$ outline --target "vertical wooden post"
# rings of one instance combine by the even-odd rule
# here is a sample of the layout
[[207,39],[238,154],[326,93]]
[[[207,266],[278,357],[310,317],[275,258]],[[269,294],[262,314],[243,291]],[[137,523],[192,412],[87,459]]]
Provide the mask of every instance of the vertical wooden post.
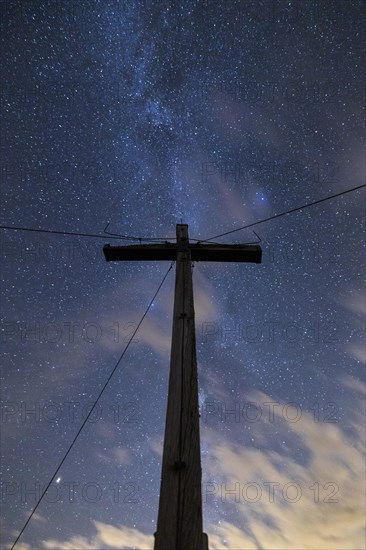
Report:
[[188,226],[184,224],[177,224],[177,239],[178,247],[177,256],[171,354],[168,398],[158,518],[154,550],[208,550],[208,540],[202,529],[202,502],[199,424],[197,369],[191,259],[191,254],[189,246]]
[[104,245],[103,251],[107,261],[165,260],[176,260],[176,273],[172,341],[168,397],[158,518],[154,550],[208,550],[208,537],[202,531],[202,503],[197,371],[191,260],[198,261],[261,262],[262,251],[260,245],[230,245],[205,243],[189,244],[188,225],[178,224],[176,228],[177,236],[177,243],[173,244],[169,242],[157,244],[118,246]]

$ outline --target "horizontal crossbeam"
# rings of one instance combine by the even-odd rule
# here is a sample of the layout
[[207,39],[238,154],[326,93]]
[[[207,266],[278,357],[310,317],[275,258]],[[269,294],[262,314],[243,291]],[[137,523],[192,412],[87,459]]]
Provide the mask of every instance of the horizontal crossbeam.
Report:
[[[260,245],[230,245],[208,244],[190,244],[186,247],[190,250],[192,261],[229,262],[242,262],[261,263],[262,251]],[[113,246],[106,244],[103,248],[106,261],[135,261],[142,260],[151,261],[168,260],[172,261],[176,259],[178,251],[183,250],[175,243],[168,243],[164,244],[137,245],[123,246]]]

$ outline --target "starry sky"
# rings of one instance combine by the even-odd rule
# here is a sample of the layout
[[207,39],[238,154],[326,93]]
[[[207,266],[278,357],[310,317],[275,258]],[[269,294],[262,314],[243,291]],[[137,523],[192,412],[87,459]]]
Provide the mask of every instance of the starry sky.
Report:
[[[44,488],[54,474],[169,267],[169,262],[105,262],[102,245],[174,239],[176,223],[187,222],[191,239],[207,239],[365,183],[364,136],[361,123],[364,105],[364,2],[356,0],[315,1],[189,0],[182,2],[133,0],[0,1],[1,49],[1,225],[102,236],[93,237],[0,229],[2,380],[1,548],[10,549]],[[364,265],[363,223],[365,191],[361,189],[314,206],[216,239],[226,243],[262,242],[263,264],[195,264],[193,269],[199,385],[204,531],[208,534],[210,550],[360,550],[364,547],[364,443],[365,359],[362,334],[365,305],[361,278]],[[152,549],[157,517],[169,363],[175,269],[171,270],[115,373],[16,546],[16,550]],[[117,240],[103,232],[107,232],[131,238]]]

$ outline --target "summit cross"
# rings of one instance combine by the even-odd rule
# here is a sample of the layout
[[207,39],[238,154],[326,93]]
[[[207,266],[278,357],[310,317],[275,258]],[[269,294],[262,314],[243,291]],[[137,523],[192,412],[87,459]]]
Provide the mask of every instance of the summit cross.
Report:
[[170,243],[122,246],[104,245],[103,250],[106,261],[135,261],[176,260],[175,290],[168,395],[158,516],[154,550],[208,550],[208,536],[203,532],[202,513],[202,502],[198,391],[192,271],[192,262],[196,261],[261,263],[262,251],[260,245],[228,245],[199,242],[189,243],[188,224],[176,224],[176,243]]

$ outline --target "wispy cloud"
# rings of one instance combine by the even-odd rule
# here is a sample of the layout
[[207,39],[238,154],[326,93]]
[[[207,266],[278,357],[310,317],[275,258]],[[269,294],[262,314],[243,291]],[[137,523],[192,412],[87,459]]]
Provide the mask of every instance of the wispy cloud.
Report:
[[[365,507],[363,486],[364,472],[364,440],[362,424],[356,426],[359,438],[356,442],[348,439],[338,425],[315,422],[311,414],[303,413],[301,421],[291,424],[291,432],[295,441],[294,447],[301,447],[299,454],[291,453],[268,452],[240,445],[234,445],[228,440],[218,442],[213,433],[206,468],[205,479],[208,484],[204,500],[215,501],[216,509],[223,519],[229,510],[239,518],[237,525],[244,525],[241,530],[226,521],[213,523],[207,526],[211,549],[230,548],[272,550],[320,550],[339,549],[359,550],[364,547],[364,521]],[[256,497],[256,489],[248,491],[247,483],[256,484],[260,491],[260,497],[255,503],[250,500]],[[279,425],[276,437],[280,440],[289,427],[287,423],[287,427]],[[267,395],[256,393],[256,402],[270,401]],[[283,496],[286,485],[289,489],[289,499]],[[273,483],[273,495],[270,499],[269,483]],[[302,493],[297,494],[297,486]],[[230,493],[235,488],[238,492]],[[298,496],[298,500],[290,502]]]
[[131,464],[132,458],[132,454],[130,449],[122,447],[114,447],[106,453],[98,452],[96,453],[96,457],[103,462],[109,464],[113,464],[119,466],[122,464],[125,465]]
[[[133,549],[140,550],[153,550],[154,539],[152,535],[147,535],[136,529],[123,526],[114,526],[103,522],[93,521],[94,525],[96,529],[96,533],[91,537],[79,536],[74,536],[66,541],[62,541],[54,539],[50,539],[43,542],[43,547],[47,550],[98,550],[102,549],[129,550]],[[28,550],[28,548],[23,549]]]
[[[291,423],[283,422],[281,407],[273,408],[274,422],[269,427],[276,430],[276,437],[280,443],[285,439],[292,441],[292,447],[280,444],[276,451],[269,444],[268,419],[263,419],[255,425],[260,435],[261,449],[248,445],[233,444],[228,437],[211,429],[204,434],[207,450],[205,454],[203,488],[203,505],[207,519],[204,530],[208,533],[210,550],[330,550],[360,550],[364,548],[364,521],[365,507],[363,486],[365,441],[362,418],[350,421],[353,430],[348,434],[336,423],[316,422],[312,414],[302,411],[301,420]],[[47,550],[92,550],[103,548],[126,550],[148,550],[153,548],[153,535],[122,525],[113,525],[94,521],[96,532],[88,537],[76,535],[65,541],[51,539],[43,542],[43,547]],[[262,406],[271,399],[263,392],[254,392],[251,399]],[[112,453],[115,460],[129,460],[129,454],[124,448],[115,448]],[[150,442],[150,448],[157,454],[161,454],[161,440],[155,439]],[[261,491],[257,497],[255,486]]]

